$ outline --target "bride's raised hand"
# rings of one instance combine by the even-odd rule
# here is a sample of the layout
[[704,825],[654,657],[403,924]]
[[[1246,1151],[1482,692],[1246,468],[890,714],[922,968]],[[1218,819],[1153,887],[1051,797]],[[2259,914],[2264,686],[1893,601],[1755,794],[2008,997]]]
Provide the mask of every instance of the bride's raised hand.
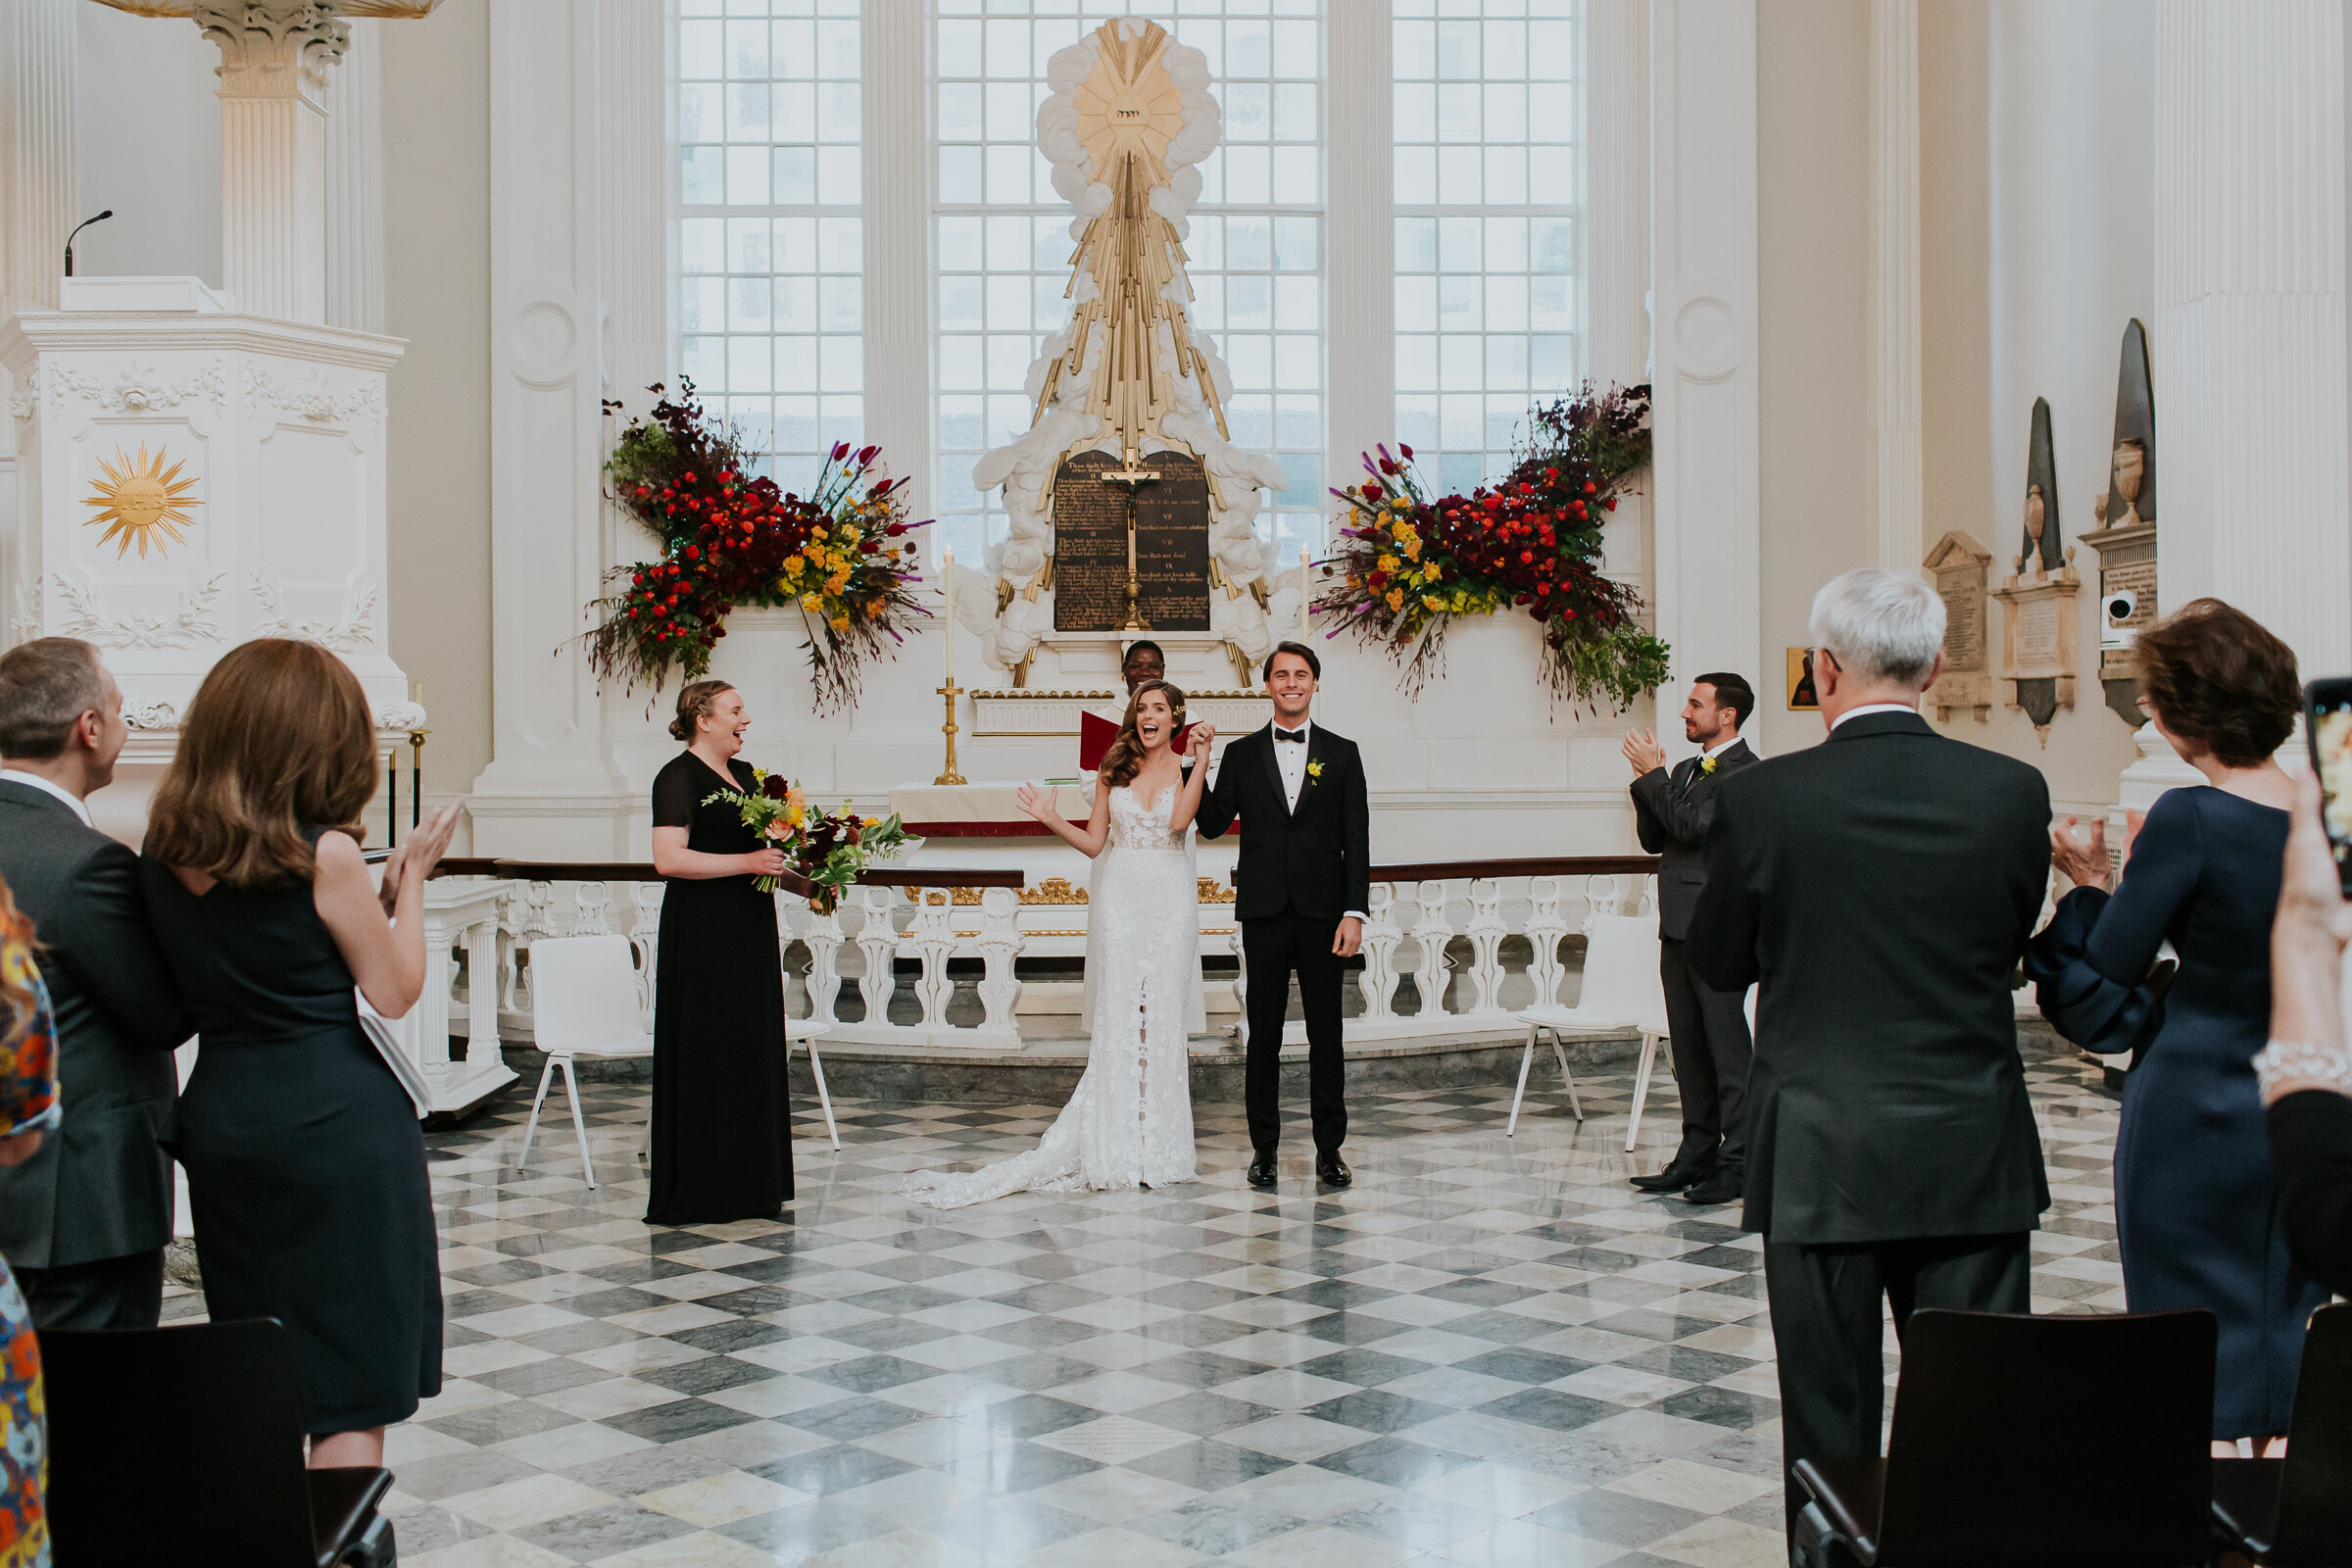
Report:
[[1048,822],[1055,815],[1053,793],[1031,783],[1023,783],[1016,793],[1016,806],[1026,814],[1042,823]]

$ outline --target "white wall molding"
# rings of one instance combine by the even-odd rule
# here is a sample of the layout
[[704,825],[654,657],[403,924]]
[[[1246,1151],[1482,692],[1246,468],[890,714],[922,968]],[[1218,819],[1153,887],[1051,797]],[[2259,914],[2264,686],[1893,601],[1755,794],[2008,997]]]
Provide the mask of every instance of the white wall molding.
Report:
[[[599,471],[604,443],[606,269],[602,120],[608,24],[630,36],[612,12],[624,0],[502,0],[490,10],[491,412],[493,757],[471,792],[475,853],[532,858],[616,857],[627,851],[632,792],[613,760],[606,707],[579,642],[583,606],[600,593],[608,540]],[[552,801],[572,803],[564,813],[548,809]]]
[[2166,608],[2212,593],[2256,616],[2292,645],[2309,674],[2352,668],[2352,623],[2343,611],[2352,587],[2352,475],[2347,472],[2345,38],[2342,8],[2328,0],[2288,0],[2228,8],[2166,0],[2157,14],[2155,320],[2150,331],[2158,425],[2159,597]]
[[378,334],[385,332],[384,239],[380,21],[361,20],[351,23],[350,44],[325,85],[325,323]]
[[[1390,7],[1341,3],[1327,9],[1325,252],[1327,388],[1326,483],[1339,486],[1360,478],[1359,455],[1396,437],[1395,254],[1396,240],[1392,93],[1393,25]],[[1296,570],[1297,562],[1272,561],[1268,568]],[[1355,90],[1358,84],[1381,84],[1378,90]]]
[[1652,342],[1655,397],[1654,537],[1658,631],[1672,646],[1676,689],[1697,671],[1724,668],[1763,673],[1760,588],[1761,507],[1758,412],[1757,21],[1754,0],[1650,0]]
[[863,243],[865,260],[863,395],[865,440],[878,444],[890,474],[907,479],[906,502],[911,517],[929,516],[934,482],[930,309],[930,167],[933,159],[927,85],[927,6],[899,2],[861,7]]
[[1872,167],[1871,259],[1878,564],[1905,571],[1918,571],[1925,547],[1922,431],[1922,365],[1920,226],[1919,0],[1871,0],[1870,147]]

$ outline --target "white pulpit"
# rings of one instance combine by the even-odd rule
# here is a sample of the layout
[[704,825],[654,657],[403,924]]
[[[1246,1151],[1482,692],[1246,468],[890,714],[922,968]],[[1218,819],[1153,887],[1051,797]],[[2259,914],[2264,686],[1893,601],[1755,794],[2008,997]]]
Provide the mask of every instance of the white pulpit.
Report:
[[145,772],[169,760],[188,698],[222,651],[257,636],[302,636],[332,648],[361,677],[386,752],[423,719],[388,648],[385,442],[386,379],[404,347],[399,339],[239,313],[231,299],[189,277],[64,279],[61,311],[19,314],[0,326],[0,354],[15,386],[17,529],[0,546],[0,584],[11,642],[57,634],[96,643],[121,682],[134,738],[126,754],[135,800],[101,803],[143,811]]

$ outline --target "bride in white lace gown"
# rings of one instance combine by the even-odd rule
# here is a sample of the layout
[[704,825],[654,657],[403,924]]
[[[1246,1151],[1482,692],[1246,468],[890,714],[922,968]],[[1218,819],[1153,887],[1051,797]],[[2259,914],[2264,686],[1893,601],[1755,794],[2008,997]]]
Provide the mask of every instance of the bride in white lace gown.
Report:
[[1184,694],[1161,680],[1137,687],[1118,736],[1103,759],[1093,813],[1083,828],[1054,812],[1051,793],[1024,786],[1021,808],[1084,854],[1099,858],[1088,909],[1098,937],[1089,1063],[1069,1102],[1035,1149],[972,1172],[919,1171],[906,1180],[905,1197],[937,1207],[962,1206],[1025,1190],[1061,1192],[1162,1185],[1194,1179],[1196,1162],[1189,1086],[1188,1029],[1190,978],[1198,963],[1198,893],[1186,843],[1204,785],[1212,731],[1200,724],[1189,739],[1196,765],[1185,779],[1171,742],[1183,725]]

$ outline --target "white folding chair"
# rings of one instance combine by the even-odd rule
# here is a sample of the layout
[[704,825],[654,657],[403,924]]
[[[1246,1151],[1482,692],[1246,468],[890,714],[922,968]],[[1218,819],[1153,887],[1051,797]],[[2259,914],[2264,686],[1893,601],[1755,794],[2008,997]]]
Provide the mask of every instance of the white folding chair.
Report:
[[537,939],[527,948],[536,1048],[547,1055],[517,1160],[518,1171],[525,1162],[553,1074],[564,1076],[588,1186],[597,1187],[579,1101],[574,1065],[575,1058],[622,1059],[650,1057],[654,1040],[647,1028],[630,943],[625,936],[613,934]]
[[1546,1004],[1528,1007],[1515,1015],[1529,1027],[1506,1135],[1515,1137],[1515,1125],[1538,1040],[1548,1031],[1578,1120],[1582,1120],[1581,1101],[1564,1056],[1563,1031],[1592,1032],[1638,1027],[1643,1040],[1628,1147],[1630,1151],[1658,1040],[1666,1035],[1662,988],[1657,972],[1657,917],[1593,913],[1583,925],[1588,942],[1579,1003],[1572,1007]]
[[815,1018],[794,1019],[787,1017],[787,1055],[794,1040],[807,1047],[814,1084],[824,1115],[832,1148],[838,1152],[841,1147],[815,1039],[830,1032],[828,1023]]

